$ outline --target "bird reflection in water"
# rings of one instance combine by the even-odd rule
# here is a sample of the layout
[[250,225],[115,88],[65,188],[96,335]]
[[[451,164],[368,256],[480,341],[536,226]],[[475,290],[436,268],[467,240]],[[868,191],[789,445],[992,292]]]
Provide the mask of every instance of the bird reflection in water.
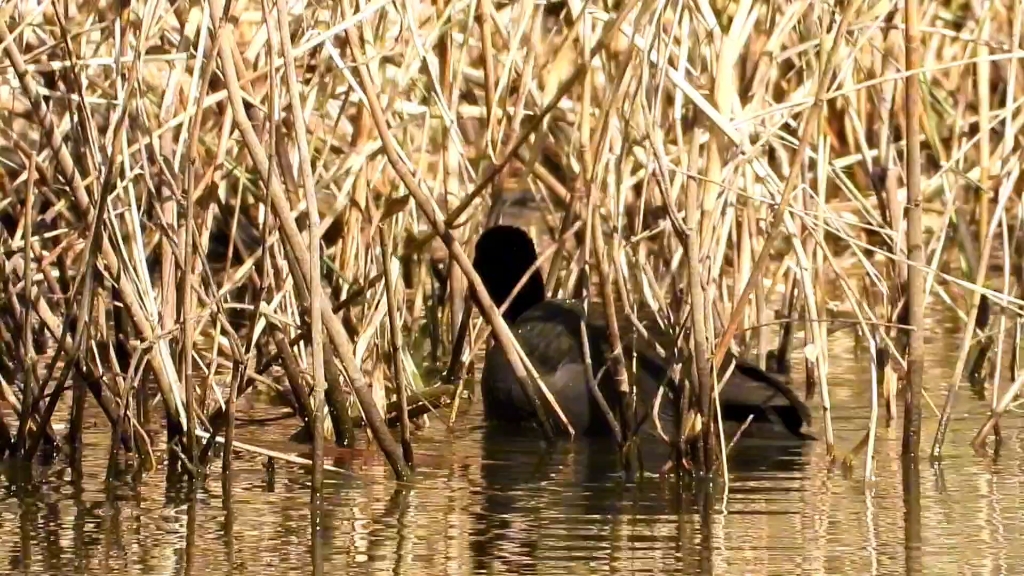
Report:
[[[615,439],[598,438],[559,443],[549,449],[542,449],[540,432],[531,435],[490,426],[483,433],[479,483],[472,493],[481,505],[472,514],[470,537],[475,573],[546,573],[552,569],[584,564],[591,571],[659,571],[658,563],[671,562],[662,568],[685,573],[709,572],[715,540],[711,527],[721,515],[723,483],[719,482],[712,493],[676,481],[675,476],[660,476],[657,471],[670,453],[667,445],[645,442],[642,459],[648,472],[636,482],[627,482],[620,466]],[[728,461],[730,481],[729,514],[742,514],[747,501],[755,504],[776,498],[792,497],[793,487],[805,474],[812,443],[763,437],[740,440],[730,451]],[[652,549],[668,551],[662,542],[670,536],[678,541],[673,557],[651,557]]]

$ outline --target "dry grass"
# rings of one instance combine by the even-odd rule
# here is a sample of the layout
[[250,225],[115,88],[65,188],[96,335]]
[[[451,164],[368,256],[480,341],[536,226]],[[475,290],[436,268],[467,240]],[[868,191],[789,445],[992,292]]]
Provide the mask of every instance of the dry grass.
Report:
[[[100,402],[127,450],[146,458],[147,434],[136,422],[138,402],[148,402],[141,368],[147,367],[192,474],[210,455],[193,434],[233,429],[234,403],[270,366],[287,387],[309,430],[326,402],[328,426],[340,443],[349,440],[354,415],[371,430],[401,478],[412,455],[408,427],[425,419],[396,417],[403,429],[401,448],[387,432],[385,417],[424,394],[424,366],[454,356],[448,373],[459,378],[489,323],[514,358],[514,342],[490,301],[463,345],[451,346],[478,280],[458,270],[498,199],[531,198],[541,212],[531,225],[541,244],[568,238],[545,265],[558,294],[569,294],[584,269],[602,300],[617,299],[625,312],[613,324],[635,324],[641,310],[704,358],[720,359],[733,344],[765,363],[777,344],[771,327],[780,308],[803,336],[810,390],[820,390],[826,442],[834,454],[828,392],[828,320],[842,314],[889,355],[880,372],[890,422],[895,409],[894,372],[903,372],[907,332],[899,329],[908,278],[906,134],[919,134],[924,290],[967,316],[955,383],[964,370],[985,381],[968,352],[990,345],[997,360],[1015,354],[993,330],[1019,334],[1024,263],[1021,254],[1024,64],[1020,2],[921,3],[921,69],[905,71],[903,16],[894,2],[709,2],[531,3],[241,2],[222,2],[62,3],[5,2],[0,9],[0,143],[0,267],[2,278],[0,337],[0,413],[19,429],[0,429],[0,444],[31,458],[41,439],[56,440],[46,424],[57,404],[51,391],[73,381],[72,418],[90,395]],[[32,336],[45,328],[60,344],[54,365],[35,362]],[[903,93],[908,80],[921,82],[917,130],[908,126]],[[538,379],[527,361],[519,367],[524,379]],[[20,389],[27,376],[48,386]],[[704,391],[712,370],[698,370]],[[781,330],[784,352],[794,332]]]

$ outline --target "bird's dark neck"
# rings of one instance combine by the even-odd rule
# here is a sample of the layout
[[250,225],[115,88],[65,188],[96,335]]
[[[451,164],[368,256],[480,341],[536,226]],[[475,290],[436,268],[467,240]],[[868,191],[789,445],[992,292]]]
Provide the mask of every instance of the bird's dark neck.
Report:
[[[539,271],[535,269],[519,292],[515,295],[503,314],[506,323],[513,323],[532,307],[544,301],[545,296],[543,279]],[[510,294],[522,276],[520,275],[506,287],[502,294],[492,296],[496,305],[500,307]]]

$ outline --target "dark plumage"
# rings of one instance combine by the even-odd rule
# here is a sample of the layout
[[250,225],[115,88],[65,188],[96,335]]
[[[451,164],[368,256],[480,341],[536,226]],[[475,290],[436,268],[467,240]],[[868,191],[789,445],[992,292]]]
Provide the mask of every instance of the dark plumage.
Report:
[[[578,434],[601,435],[609,433],[609,427],[587,385],[580,327],[585,312],[579,301],[546,299],[540,271],[534,271],[503,314],[519,343]],[[722,374],[734,362],[735,368],[719,392],[723,421],[744,422],[752,414],[755,421],[778,420],[795,436],[804,437],[801,428],[811,420],[809,409],[781,379],[729,354],[721,369]],[[486,230],[477,241],[473,265],[493,301],[500,307],[537,259],[537,253],[532,240],[524,230],[514,226],[500,225]],[[662,382],[668,383],[658,411],[662,430],[669,435],[675,431],[675,408],[678,404],[679,385],[668,379],[667,369],[659,357],[623,335],[627,368],[636,386],[640,418],[647,430],[653,430],[653,419],[649,417]],[[511,424],[535,422],[535,414],[500,346],[492,344],[486,352],[481,384],[486,421]],[[603,370],[611,351],[599,305],[593,305],[584,322],[593,365],[602,394],[615,414],[618,400],[610,368]],[[557,415],[549,409],[548,417],[557,422]],[[684,364],[683,375],[688,378],[689,372]]]

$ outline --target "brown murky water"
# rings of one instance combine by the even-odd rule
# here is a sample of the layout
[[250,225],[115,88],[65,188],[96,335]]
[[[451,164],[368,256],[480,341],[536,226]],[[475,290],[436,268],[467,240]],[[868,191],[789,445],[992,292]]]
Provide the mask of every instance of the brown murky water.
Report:
[[[677,494],[672,483],[650,479],[638,485],[623,485],[604,446],[564,446],[545,456],[529,441],[512,442],[486,438],[478,424],[450,433],[435,425],[415,438],[419,474],[413,486],[397,491],[383,460],[375,456],[335,460],[355,471],[351,478],[333,478],[326,486],[326,503],[316,546],[311,545],[308,474],[287,464],[278,465],[275,480],[269,483],[258,459],[239,456],[227,495],[218,472],[194,495],[157,472],[137,482],[104,483],[108,434],[104,426],[91,430],[83,483],[75,485],[67,468],[36,469],[34,481],[19,480],[9,467],[0,482],[0,574],[265,574],[320,573],[469,574],[719,573],[724,574],[901,574],[912,571],[934,574],[1023,574],[1021,441],[1018,436],[1019,416],[1011,413],[1004,421],[1005,444],[998,460],[975,456],[967,445],[987,407],[965,390],[961,392],[941,471],[924,466],[921,475],[920,564],[908,563],[899,454],[899,424],[878,434],[876,480],[865,489],[862,458],[851,476],[828,466],[823,441],[797,445],[752,440],[741,442],[730,459],[730,486],[711,512],[703,516],[694,496]],[[837,445],[841,456],[861,438],[868,415],[867,358],[848,341],[833,342],[830,379]],[[927,387],[932,403],[941,404],[956,355],[956,341],[941,334],[954,330],[934,327],[928,341]],[[242,429],[241,440],[300,453],[304,448],[282,442],[295,427],[286,423]],[[924,448],[929,446],[937,418],[926,403]],[[478,407],[468,419],[479,424]]]

